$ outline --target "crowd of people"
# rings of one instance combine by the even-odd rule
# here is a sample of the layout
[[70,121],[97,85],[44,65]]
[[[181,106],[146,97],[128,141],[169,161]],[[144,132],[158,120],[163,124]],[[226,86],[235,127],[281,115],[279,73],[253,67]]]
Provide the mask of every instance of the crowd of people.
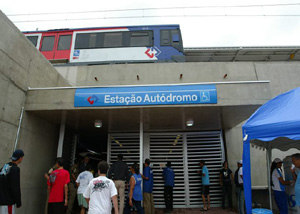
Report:
[[[89,162],[89,157],[85,157],[81,164],[77,163],[72,166],[70,172],[63,168],[64,162],[63,158],[57,158],[55,164],[45,175],[48,186],[48,196],[47,200],[46,213],[51,214],[64,214],[67,206],[66,213],[71,214],[76,196],[80,210],[80,214],[85,214],[87,210],[89,214],[105,213],[110,214],[113,206],[115,214],[130,214],[134,208],[138,214],[154,214],[153,187],[153,172],[150,166],[150,160],[146,159],[144,165],[142,174],[137,163],[132,164],[129,172],[127,164],[123,160],[123,155],[119,154],[118,159],[110,168],[106,161],[100,161],[97,167],[97,176],[94,178]],[[20,170],[18,166],[22,161],[25,153],[21,150],[16,150],[13,154],[10,162],[4,165],[0,170],[0,214],[14,214],[16,208],[21,207]],[[271,167],[271,183],[276,203],[281,214],[288,213],[288,209],[287,198],[285,192],[285,186],[295,182],[295,197],[297,206],[300,206],[300,177],[296,173],[296,168],[300,169],[300,152],[291,156],[294,167],[290,168],[293,176],[293,181],[285,181],[282,172],[282,162],[279,158],[275,158]],[[234,182],[236,186],[236,194],[238,205],[238,213],[244,214],[244,200],[242,159],[237,162],[237,169],[234,174],[229,168],[227,160],[224,162],[220,174],[219,181],[222,188],[222,208],[226,208],[225,203],[227,197],[228,204],[228,208],[232,210],[232,186]],[[168,161],[163,170],[162,175],[164,179],[164,185],[165,213],[170,213],[173,209],[173,193],[175,174],[170,161]],[[197,171],[202,178],[202,185],[201,192],[203,203],[202,211],[206,211],[210,210],[210,187],[209,170],[202,159],[199,164],[201,170]],[[128,195],[125,201],[125,189],[128,188]],[[120,206],[118,206],[118,195],[120,199]]]

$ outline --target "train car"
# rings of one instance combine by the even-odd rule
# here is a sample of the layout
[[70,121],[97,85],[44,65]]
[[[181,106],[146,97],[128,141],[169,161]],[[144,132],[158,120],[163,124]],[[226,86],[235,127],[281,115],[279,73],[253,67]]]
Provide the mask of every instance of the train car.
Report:
[[42,54],[49,60],[53,62],[61,62],[85,64],[116,63],[145,62],[184,62],[183,44],[179,25],[156,25],[154,26],[140,26],[122,27],[100,28],[65,29],[49,30],[47,31],[23,32],[25,35]]

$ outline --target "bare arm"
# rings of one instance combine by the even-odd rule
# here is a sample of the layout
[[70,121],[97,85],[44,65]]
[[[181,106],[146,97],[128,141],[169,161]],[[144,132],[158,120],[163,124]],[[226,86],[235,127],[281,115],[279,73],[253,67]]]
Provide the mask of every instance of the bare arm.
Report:
[[76,187],[79,187],[80,183],[76,182]]
[[282,179],[284,178],[280,177],[277,179],[279,180],[281,184],[286,185],[287,185],[287,186],[291,184],[291,182],[290,181],[286,181]]
[[132,206],[132,202],[133,192],[135,184],[135,180],[133,176],[130,178],[130,185],[129,200],[129,205]]
[[90,198],[85,198],[86,201],[89,206],[89,204]]
[[64,186],[65,200],[64,206],[67,206],[68,204],[68,184],[65,184]]
[[116,195],[111,198],[113,203],[115,214],[118,214],[118,202],[117,195]]

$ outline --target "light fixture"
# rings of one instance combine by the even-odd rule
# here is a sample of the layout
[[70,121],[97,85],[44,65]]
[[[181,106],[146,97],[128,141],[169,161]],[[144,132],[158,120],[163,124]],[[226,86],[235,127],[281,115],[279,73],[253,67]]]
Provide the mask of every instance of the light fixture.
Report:
[[94,125],[95,128],[101,128],[102,126],[102,121],[100,120],[95,120]]
[[186,121],[186,125],[189,126],[189,127],[194,125],[194,123],[193,119],[189,119]]

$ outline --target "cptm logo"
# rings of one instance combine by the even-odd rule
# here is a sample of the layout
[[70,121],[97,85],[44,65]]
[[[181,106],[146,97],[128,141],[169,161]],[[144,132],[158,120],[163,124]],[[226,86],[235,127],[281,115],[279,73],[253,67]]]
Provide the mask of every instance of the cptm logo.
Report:
[[149,58],[153,58],[155,55],[155,57],[159,56],[161,52],[158,48],[154,46],[154,47],[147,48],[147,51],[146,49],[145,53]]
[[92,105],[98,101],[99,100],[97,96],[93,95],[93,96],[88,97],[87,101]]

